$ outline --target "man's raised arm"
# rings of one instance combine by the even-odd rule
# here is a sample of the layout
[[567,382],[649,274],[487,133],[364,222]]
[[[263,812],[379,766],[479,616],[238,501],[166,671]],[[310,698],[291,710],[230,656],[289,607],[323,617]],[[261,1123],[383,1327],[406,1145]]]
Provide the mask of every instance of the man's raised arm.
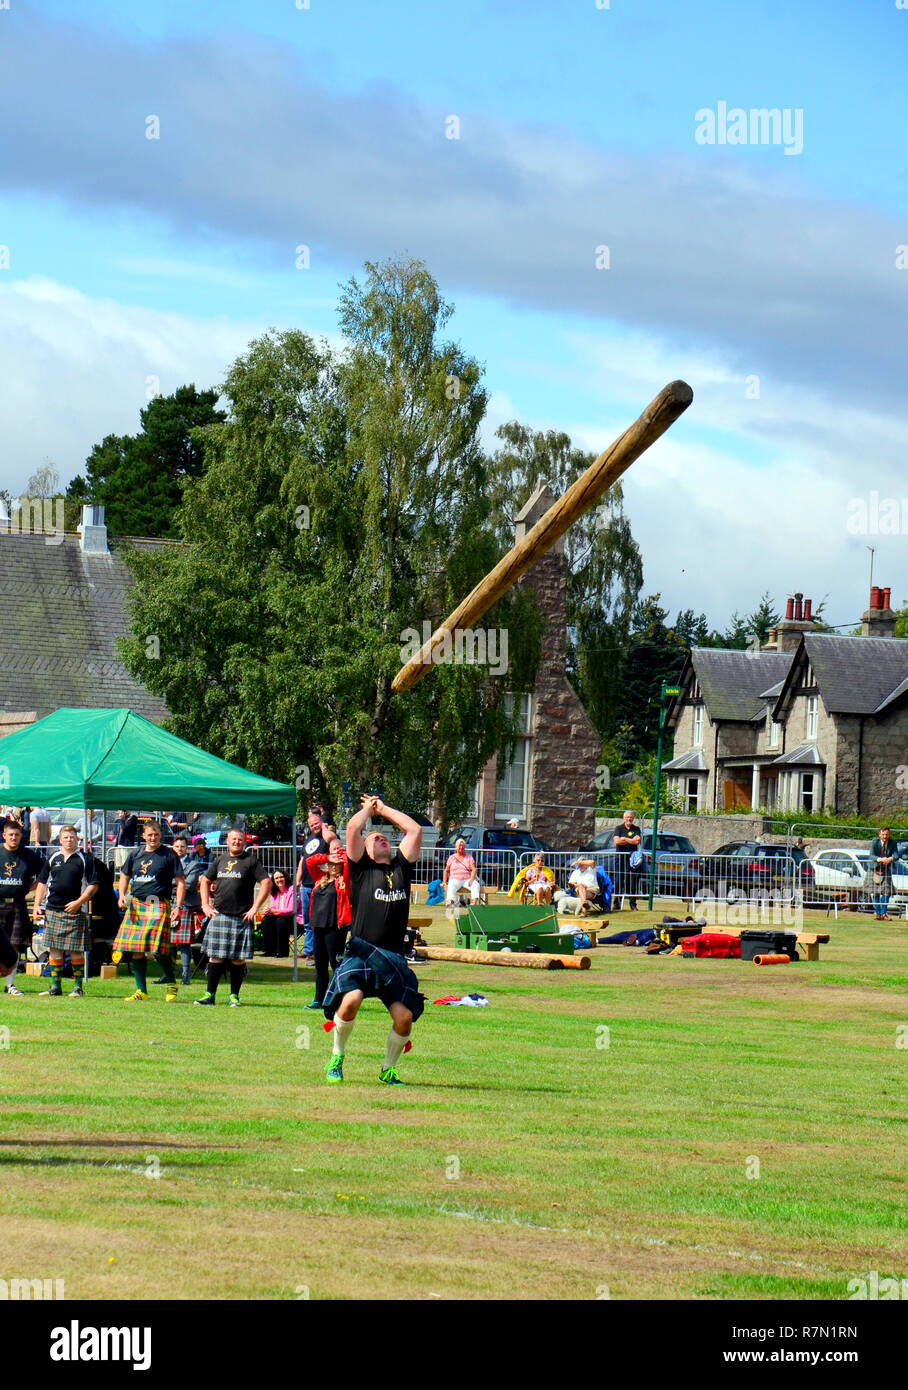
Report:
[[362,829],[371,815],[377,815],[377,808],[380,802],[378,797],[362,795],[361,799],[362,803],[361,809],[352,816],[346,825],[346,850],[348,859],[353,862],[358,862],[363,856],[365,852],[365,844],[362,833]]
[[399,847],[401,855],[409,862],[413,863],[418,859],[421,847],[422,827],[415,820],[398,810],[389,807],[379,801],[377,810],[380,815],[396,827],[404,832],[403,838]]

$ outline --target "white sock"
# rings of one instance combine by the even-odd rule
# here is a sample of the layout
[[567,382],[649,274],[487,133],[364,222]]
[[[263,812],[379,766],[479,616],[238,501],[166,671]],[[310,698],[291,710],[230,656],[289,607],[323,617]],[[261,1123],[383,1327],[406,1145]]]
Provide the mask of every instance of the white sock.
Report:
[[335,1016],[333,1034],[333,1055],[345,1054],[347,1041],[354,1026],[355,1020],[344,1021]]
[[384,1068],[395,1067],[409,1038],[397,1033],[392,1026],[387,1039]]

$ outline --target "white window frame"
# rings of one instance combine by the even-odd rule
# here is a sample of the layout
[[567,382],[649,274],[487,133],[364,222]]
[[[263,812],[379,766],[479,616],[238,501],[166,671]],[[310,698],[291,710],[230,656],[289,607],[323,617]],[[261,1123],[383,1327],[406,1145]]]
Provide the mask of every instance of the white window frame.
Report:
[[703,704],[694,705],[693,712],[693,747],[699,748],[703,746],[703,736],[705,720],[704,715],[704,708]]
[[781,739],[781,725],[775,722],[770,714],[768,717],[768,725],[767,746],[770,750],[779,748]]
[[818,735],[819,699],[815,694],[807,697],[806,701],[805,724],[805,738],[811,741],[815,741]]
[[[503,774],[496,771],[496,800],[495,821],[513,819],[526,820],[528,811],[528,796],[530,761],[530,736],[532,724],[532,693],[523,693],[518,697],[522,704],[525,700],[525,717],[523,725],[523,733],[518,735],[514,759]],[[521,794],[521,808],[500,809],[502,788],[510,782],[520,757],[523,757],[523,782]],[[514,695],[506,695],[505,699],[513,710]]]

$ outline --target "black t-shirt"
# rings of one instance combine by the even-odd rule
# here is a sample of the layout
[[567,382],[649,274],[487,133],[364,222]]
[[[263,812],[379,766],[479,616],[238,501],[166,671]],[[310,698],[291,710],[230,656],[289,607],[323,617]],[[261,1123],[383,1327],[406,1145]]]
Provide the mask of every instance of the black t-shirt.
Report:
[[21,850],[9,851],[0,844],[0,899],[23,898],[32,884],[39,870],[32,856],[23,854]]
[[130,891],[133,897],[140,900],[156,899],[162,902],[169,902],[172,897],[175,877],[183,875],[182,865],[178,857],[170,847],[163,844],[153,851],[144,847],[132,851],[125,861],[121,871],[130,879]]
[[84,885],[98,884],[98,872],[94,857],[89,853],[74,851],[67,859],[61,849],[48,856],[38,875],[38,881],[49,886],[45,905],[55,911],[62,911],[66,905],[81,896]]
[[[642,833],[639,827],[634,822],[628,830],[623,822],[612,831],[612,836],[631,837],[641,836],[641,845],[642,845]],[[629,855],[633,853],[635,849],[641,848],[641,846],[616,845],[615,846],[613,837],[612,847],[614,852],[618,854]]]
[[219,886],[214,896],[214,912],[234,916],[242,916],[252,908],[256,893],[256,885],[270,877],[254,853],[248,851],[237,857],[225,853],[213,859],[203,876],[212,884],[217,882]]
[[180,860],[185,879],[184,907],[198,911],[201,907],[201,895],[198,881],[206,869],[207,861],[192,850]]
[[329,845],[319,832],[307,831],[307,836],[302,848],[302,867],[301,886],[314,886],[314,881],[307,868],[305,860],[312,855],[327,853]]
[[123,847],[135,847],[136,841],[136,834],[138,827],[138,818],[134,813],[123,818],[117,818],[116,845]]
[[348,858],[351,887],[353,918],[351,935],[360,937],[369,943],[403,955],[404,935],[409,915],[410,889],[415,867],[397,850],[388,865],[376,863],[366,852],[358,862]]
[[310,900],[309,915],[309,926],[316,930],[337,929],[338,903],[338,895],[334,880],[323,887],[314,889]]

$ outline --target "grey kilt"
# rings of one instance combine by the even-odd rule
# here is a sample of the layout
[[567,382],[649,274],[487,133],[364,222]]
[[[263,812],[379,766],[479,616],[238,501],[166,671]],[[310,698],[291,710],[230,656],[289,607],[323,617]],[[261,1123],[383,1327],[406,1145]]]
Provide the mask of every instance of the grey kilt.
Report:
[[36,950],[45,951],[53,950],[65,953],[82,954],[91,947],[91,933],[90,920],[87,914],[80,913],[74,915],[47,908],[45,916],[45,926],[43,934],[33,942]]
[[254,927],[252,922],[246,921],[240,916],[233,916],[219,913],[215,913],[209,920],[205,929],[203,945],[205,953],[210,959],[233,960],[249,960],[253,958],[253,945]]
[[22,900],[8,899],[0,899],[0,927],[5,930],[13,947],[18,951],[25,949],[31,942],[33,929],[26,902]]

